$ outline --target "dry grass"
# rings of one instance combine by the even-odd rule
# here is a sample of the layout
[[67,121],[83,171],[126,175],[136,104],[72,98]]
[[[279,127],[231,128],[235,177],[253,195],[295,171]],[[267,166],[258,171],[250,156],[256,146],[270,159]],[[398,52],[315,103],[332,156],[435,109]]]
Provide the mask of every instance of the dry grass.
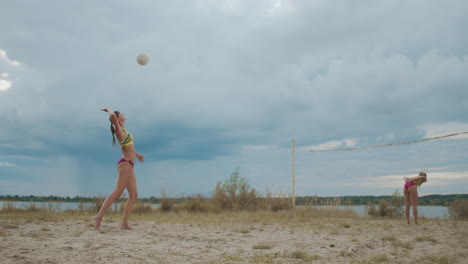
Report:
[[[132,221],[151,221],[171,223],[188,223],[197,225],[216,225],[228,223],[238,224],[239,223],[254,223],[265,224],[280,223],[288,226],[299,227],[315,222],[319,224],[330,222],[329,220],[336,221],[343,218],[342,228],[352,227],[345,219],[361,219],[354,211],[329,208],[318,208],[314,207],[298,208],[294,211],[272,211],[268,210],[250,211],[235,211],[194,213],[184,210],[177,211],[163,212],[157,209],[152,209],[150,204],[137,203],[134,208],[131,218]],[[1,210],[0,219],[1,226],[6,229],[18,228],[18,224],[14,224],[14,220],[23,220],[31,222],[40,221],[50,221],[54,222],[67,221],[83,221],[91,223],[91,219],[97,208],[93,206],[90,210],[82,210],[85,208],[60,212],[43,209],[36,210],[32,207],[22,209],[14,208],[9,208]],[[108,210],[105,217],[106,221],[120,221],[122,216],[121,212],[112,210]],[[252,231],[242,227],[235,230],[238,232],[247,234]],[[323,219],[328,219],[324,223]]]
[[389,242],[395,247],[399,247],[405,249],[413,249],[414,247],[411,243],[407,242],[402,242],[404,241],[399,240],[395,234],[389,234],[391,235],[386,235],[380,239],[385,242]]
[[430,256],[425,256],[419,259],[420,262],[424,263],[428,262],[429,263],[446,264],[450,264],[455,263],[455,259],[454,256],[442,255],[428,255]]
[[279,253],[268,254],[264,254],[256,252],[254,252],[254,254],[251,258],[251,262],[250,260],[249,263],[262,264],[285,263],[280,260],[278,260],[279,256]]
[[435,239],[431,236],[427,235],[422,235],[424,236],[418,236],[414,239],[418,242],[422,242],[427,241],[431,242],[435,244],[437,243],[437,240]]
[[285,251],[280,255],[284,258],[288,258],[301,260],[306,262],[310,262],[322,259],[320,257],[320,256],[308,254],[305,250],[301,249],[295,249],[297,250],[289,251]]
[[275,246],[271,243],[267,242],[261,242],[263,243],[259,243],[253,246],[252,248],[255,249],[265,250],[266,249],[271,249]]
[[51,231],[51,229],[46,226],[42,226],[40,230],[46,232],[47,231]]
[[243,228],[242,229],[238,229],[234,230],[234,231],[239,233],[246,234],[250,233],[250,230]]
[[378,255],[374,255],[367,259],[351,261],[351,264],[373,264],[388,263],[389,259],[387,255],[383,254],[376,254]]
[[450,218],[454,220],[468,220],[468,200],[457,200],[449,204],[449,206],[448,210]]

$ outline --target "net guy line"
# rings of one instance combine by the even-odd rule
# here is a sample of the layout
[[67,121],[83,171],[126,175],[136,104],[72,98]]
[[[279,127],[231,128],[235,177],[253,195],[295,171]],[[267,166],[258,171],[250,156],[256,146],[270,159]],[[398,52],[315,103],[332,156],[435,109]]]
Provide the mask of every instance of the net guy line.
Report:
[[414,140],[388,144],[380,145],[369,146],[353,148],[330,149],[324,150],[311,150],[308,152],[322,152],[341,151],[345,151],[362,149],[375,148],[392,146],[420,142],[438,139],[456,136],[464,134],[468,134],[468,131],[464,132],[455,133],[441,136],[440,136],[429,138]]

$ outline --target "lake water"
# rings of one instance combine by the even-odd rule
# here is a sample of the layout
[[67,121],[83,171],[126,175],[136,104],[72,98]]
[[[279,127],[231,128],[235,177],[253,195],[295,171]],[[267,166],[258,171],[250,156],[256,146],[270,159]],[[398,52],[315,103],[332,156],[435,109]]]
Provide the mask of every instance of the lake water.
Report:
[[[31,202],[17,201],[12,202],[14,208],[24,209],[30,207],[33,203],[38,208],[49,209],[47,210],[55,211],[78,210],[79,208],[80,203],[74,202]],[[96,205],[93,203],[85,202],[81,204],[83,204],[84,208],[85,209],[94,207]],[[3,208],[6,203],[9,203],[5,201],[0,201],[0,208]],[[152,204],[152,208],[157,209],[155,208],[159,208],[159,204]],[[112,207],[118,204],[114,203],[111,208],[114,208]]]
[[[15,208],[28,208],[32,204],[36,204],[36,207],[41,208],[57,211],[74,210],[78,210],[79,206],[79,203],[71,202],[20,202],[12,202]],[[443,206],[418,206],[419,215],[428,218],[434,218],[447,219],[448,215],[448,208]],[[365,216],[367,206],[319,206],[324,207],[344,209],[350,209],[354,211],[361,216]],[[95,205],[92,203],[83,203],[84,208],[89,208]],[[159,204],[152,204],[153,209],[159,208]],[[0,208],[3,208],[5,201],[0,201]]]

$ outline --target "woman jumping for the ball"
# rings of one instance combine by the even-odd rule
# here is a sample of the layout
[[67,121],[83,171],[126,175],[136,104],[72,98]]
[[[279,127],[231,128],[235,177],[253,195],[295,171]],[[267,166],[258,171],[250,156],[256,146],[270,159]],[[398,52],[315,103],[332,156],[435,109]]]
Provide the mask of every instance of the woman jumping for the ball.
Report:
[[111,129],[113,140],[113,145],[115,145],[115,135],[117,136],[122,152],[122,158],[118,161],[117,166],[118,174],[115,189],[105,200],[97,215],[94,218],[94,225],[95,229],[99,229],[102,220],[104,215],[114,201],[120,197],[125,189],[127,189],[129,196],[124,208],[123,219],[121,225],[121,229],[133,229],[127,222],[133,206],[137,199],[137,188],[136,179],[133,168],[136,157],[140,162],[144,162],[144,156],[137,153],[133,143],[133,137],[124,127],[126,119],[123,113],[116,111],[106,108],[102,109],[102,111],[109,113],[109,118],[111,122]]
[[417,208],[418,200],[418,194],[417,187],[418,187],[423,183],[427,181],[427,174],[424,172],[420,172],[418,176],[410,178],[406,177],[403,178],[405,182],[403,191],[406,203],[405,213],[406,217],[407,223],[410,224],[410,208],[412,205],[413,209],[413,215],[416,226],[418,223],[418,212]]

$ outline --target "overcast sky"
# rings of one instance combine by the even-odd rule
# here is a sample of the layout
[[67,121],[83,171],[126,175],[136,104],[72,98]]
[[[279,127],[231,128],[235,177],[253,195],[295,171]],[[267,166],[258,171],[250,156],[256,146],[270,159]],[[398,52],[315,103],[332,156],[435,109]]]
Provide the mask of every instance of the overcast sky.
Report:
[[[108,115],[99,109],[106,107],[123,112],[127,118],[126,127],[133,134],[137,151],[145,156],[145,162],[134,165],[140,197],[160,196],[162,188],[171,196],[199,194],[210,195],[218,181],[226,179],[238,166],[240,174],[259,192],[286,195],[291,193],[292,156],[291,141],[295,140],[296,193],[300,195],[339,196],[344,195],[390,195],[397,189],[401,192],[404,176],[415,176],[421,169],[428,172],[428,182],[419,189],[420,194],[468,193],[468,135],[389,147],[336,152],[309,152],[317,149],[355,148],[414,140],[468,131],[468,15],[468,2],[464,0],[376,1],[283,0],[93,1],[3,1],[0,11],[0,194],[82,196],[108,195],[114,187],[121,150],[112,146]],[[145,67],[136,64],[136,55],[141,52],[147,53],[151,60]]]

